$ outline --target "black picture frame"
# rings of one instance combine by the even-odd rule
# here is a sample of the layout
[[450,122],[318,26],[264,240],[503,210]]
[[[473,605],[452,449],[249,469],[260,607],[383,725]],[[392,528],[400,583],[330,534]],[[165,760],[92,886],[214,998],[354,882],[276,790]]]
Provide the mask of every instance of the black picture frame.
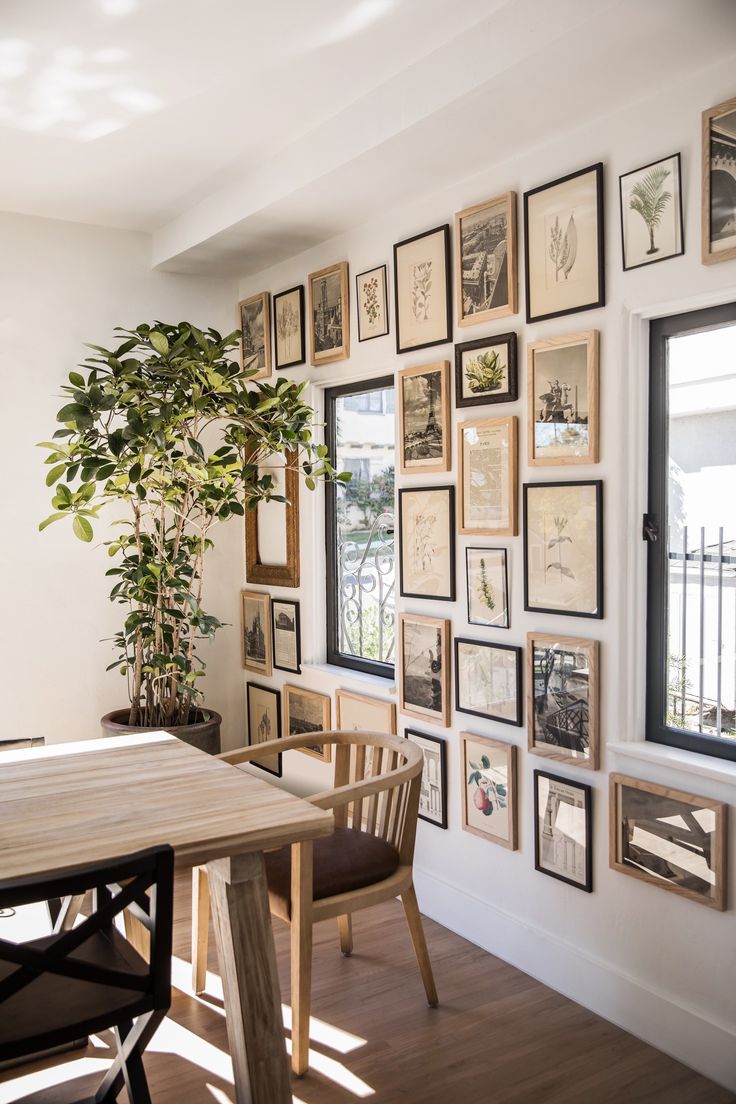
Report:
[[[398,492],[399,554],[400,596],[435,601],[456,601],[456,532],[455,489],[453,485],[441,484],[441,485],[401,487]],[[403,553],[405,534],[404,511],[403,506],[406,496],[429,492],[444,492],[448,498],[448,513],[449,531],[448,535],[449,563],[448,593],[439,595],[406,590],[405,586]]]
[[[524,193],[524,242],[526,319],[527,323],[531,323],[603,307],[605,303],[605,240],[604,217],[603,176],[603,163],[599,162],[538,186]],[[597,258],[597,297],[592,301],[570,308],[538,314],[532,314],[531,307],[529,241],[529,199],[533,196],[591,173],[595,174],[596,186]]]
[[447,741],[443,738],[413,729],[406,729],[403,735],[407,738],[415,737],[438,745],[440,750],[440,786],[441,818],[437,820],[418,811],[418,818],[428,823],[445,830],[448,830],[448,802],[447,779]]
[[[276,739],[282,738],[281,694],[279,690],[258,683],[248,682],[246,689],[247,699],[248,746],[259,746],[252,742],[250,726],[250,708],[251,688],[270,694],[276,699],[277,732]],[[277,756],[278,765],[276,770],[272,770],[256,760],[249,760],[252,764],[267,773],[280,778],[283,773],[282,755],[280,751]]]
[[[485,628],[496,628],[506,630],[511,628],[508,571],[508,550],[503,547],[480,547],[471,545],[466,547],[466,597],[467,619],[469,625]],[[471,608],[470,595],[470,578],[469,555],[472,552],[502,553],[503,561],[504,589],[504,596],[506,616],[506,622],[502,625],[490,625],[486,623],[472,620],[470,613]]]
[[[388,335],[390,330],[389,306],[387,264],[382,264],[374,267],[357,274],[355,278],[356,306],[356,312],[358,335],[358,341],[360,342],[373,340]],[[362,277],[378,271],[382,272],[384,296],[386,329],[379,334],[374,334],[364,337],[361,334],[360,317],[361,316],[360,305],[359,282]]]
[[[397,354],[415,351],[439,345],[447,344],[452,341],[452,289],[451,284],[452,278],[450,236],[450,224],[446,223],[393,244],[396,348]],[[400,249],[414,242],[426,237],[430,237],[437,234],[444,234],[445,282],[445,297],[446,327],[444,336],[435,340],[408,346],[402,349],[399,304],[399,269],[398,258]]]
[[[455,345],[455,396],[457,408],[491,405],[518,401],[517,341],[517,336],[515,331],[461,343]],[[503,344],[507,345],[508,375],[509,390],[507,394],[495,397],[487,393],[476,397],[464,396],[462,382],[463,369],[462,362],[464,353],[489,346]]]
[[[295,599],[271,598],[272,643],[273,667],[290,673],[301,674],[301,636],[300,613],[300,602]],[[276,624],[275,609],[276,605],[285,605],[293,607],[294,619],[294,629],[296,648],[296,667],[285,666],[277,662],[276,637]]]
[[[305,303],[305,293],[303,285],[297,285],[272,296],[273,332],[273,362],[276,370],[283,370],[306,364]],[[302,353],[301,357],[282,364],[278,360],[278,342],[276,329],[277,321],[277,304],[279,299],[294,293],[298,291],[299,309],[299,329],[301,348]]]
[[[546,771],[534,769],[534,850],[535,870],[588,893],[592,893],[593,888],[592,879],[592,786],[560,775],[556,775]],[[585,822],[585,882],[581,883],[560,873],[543,867],[540,860],[539,789],[539,781],[542,777],[579,790],[584,794]]]
[[[619,205],[622,263],[623,271],[631,271],[635,269],[649,266],[685,254],[682,187],[681,156],[678,152],[654,161],[619,175]],[[678,202],[677,207],[677,214],[679,221],[680,248],[676,251],[650,261],[641,262],[637,264],[627,265],[626,260],[626,246],[624,228],[623,183],[627,177],[651,169],[665,161],[676,161]]]
[[[523,698],[522,694],[523,682],[523,650],[520,646],[498,643],[494,641],[461,637],[454,637],[455,684],[455,705],[456,711],[518,727],[523,725]],[[500,651],[510,652],[514,654],[516,670],[515,686],[516,698],[516,713],[513,719],[495,714],[472,709],[462,705],[460,698],[461,683],[460,672],[460,648],[463,644]]]

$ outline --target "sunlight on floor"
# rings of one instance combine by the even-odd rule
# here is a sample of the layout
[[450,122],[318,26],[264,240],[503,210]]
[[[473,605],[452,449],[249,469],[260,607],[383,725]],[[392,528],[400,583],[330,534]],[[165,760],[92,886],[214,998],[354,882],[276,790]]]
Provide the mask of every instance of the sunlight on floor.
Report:
[[15,1101],[19,1101],[27,1095],[71,1081],[98,1072],[103,1075],[111,1063],[104,1058],[84,1057],[66,1062],[62,1061],[50,1067],[17,1077],[12,1080],[0,1085],[0,1104],[10,1104]]

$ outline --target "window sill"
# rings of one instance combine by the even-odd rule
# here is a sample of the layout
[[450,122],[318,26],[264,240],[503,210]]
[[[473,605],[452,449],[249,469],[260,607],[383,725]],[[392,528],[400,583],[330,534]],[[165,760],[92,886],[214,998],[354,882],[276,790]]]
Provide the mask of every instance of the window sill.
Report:
[[364,688],[368,688],[395,696],[397,691],[395,681],[375,675],[332,664],[310,664],[302,663],[302,672],[311,672],[328,676],[342,683],[356,683]]
[[716,758],[648,741],[608,743],[607,750],[613,753],[618,762],[624,762],[628,759],[681,771],[690,779],[694,776],[704,777],[732,787],[736,792],[736,762]]

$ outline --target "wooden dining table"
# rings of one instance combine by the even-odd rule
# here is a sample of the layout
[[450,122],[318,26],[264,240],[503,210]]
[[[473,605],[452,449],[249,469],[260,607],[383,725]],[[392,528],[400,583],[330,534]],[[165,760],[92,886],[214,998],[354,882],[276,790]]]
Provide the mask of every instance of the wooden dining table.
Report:
[[44,877],[160,844],[171,844],[179,869],[206,864],[224,994],[227,1026],[238,1104],[291,1104],[292,1097],[263,856],[265,850],[332,834],[332,814],[186,744],[166,733],[148,733],[61,744],[0,753],[0,879],[37,875]]

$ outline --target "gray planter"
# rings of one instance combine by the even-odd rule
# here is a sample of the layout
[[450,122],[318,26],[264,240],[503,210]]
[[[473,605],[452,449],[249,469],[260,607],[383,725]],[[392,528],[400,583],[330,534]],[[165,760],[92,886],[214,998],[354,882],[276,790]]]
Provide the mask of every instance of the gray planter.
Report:
[[[164,730],[185,742],[210,754],[218,754],[220,750],[220,727],[222,719],[220,714],[208,707],[196,713],[202,719],[187,725],[172,726]],[[129,713],[129,707],[110,712],[101,718],[101,727],[104,736],[152,732],[152,728],[128,725],[127,720]]]

